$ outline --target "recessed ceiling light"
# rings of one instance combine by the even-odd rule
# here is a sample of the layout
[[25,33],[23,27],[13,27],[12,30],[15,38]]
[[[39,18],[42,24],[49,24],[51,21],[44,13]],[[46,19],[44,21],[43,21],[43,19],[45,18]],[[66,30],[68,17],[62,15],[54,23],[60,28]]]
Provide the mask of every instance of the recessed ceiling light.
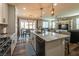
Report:
[[22,14],[25,16],[27,14]]
[[34,17],[36,17],[35,15]]
[[22,8],[25,10],[27,8]]
[[57,3],[52,4],[55,6],[57,6]]
[[44,10],[43,13],[44,14],[45,14]]

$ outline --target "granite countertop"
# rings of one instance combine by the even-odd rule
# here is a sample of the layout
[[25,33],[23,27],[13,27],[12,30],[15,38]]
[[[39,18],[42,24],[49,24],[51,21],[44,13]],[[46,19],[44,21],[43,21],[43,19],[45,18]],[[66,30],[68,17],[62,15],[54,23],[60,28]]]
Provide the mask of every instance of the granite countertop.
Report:
[[61,34],[53,32],[46,32],[40,33],[33,31],[35,32],[31,32],[34,34],[38,36],[44,40],[47,41],[51,41],[64,38],[69,37],[71,36],[69,35]]

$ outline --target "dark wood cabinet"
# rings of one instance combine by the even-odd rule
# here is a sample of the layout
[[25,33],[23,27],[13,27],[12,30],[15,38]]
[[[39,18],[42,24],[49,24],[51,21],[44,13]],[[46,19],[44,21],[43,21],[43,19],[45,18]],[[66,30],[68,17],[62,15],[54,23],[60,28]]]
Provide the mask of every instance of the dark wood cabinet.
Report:
[[45,56],[45,41],[39,37],[37,35],[36,38],[36,55],[39,56]]

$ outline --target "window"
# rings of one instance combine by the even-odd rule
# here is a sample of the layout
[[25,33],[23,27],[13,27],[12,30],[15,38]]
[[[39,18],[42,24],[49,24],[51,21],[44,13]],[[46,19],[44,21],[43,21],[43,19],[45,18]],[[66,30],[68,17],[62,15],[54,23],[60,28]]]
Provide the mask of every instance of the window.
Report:
[[76,29],[79,29],[79,18],[77,18],[76,21]]
[[71,21],[71,29],[73,29],[73,18]]
[[35,29],[35,25],[33,25],[33,29]]
[[48,22],[47,21],[43,21],[43,28],[48,28]]
[[36,21],[34,20],[27,20],[21,19],[20,22],[20,29],[24,29],[22,28],[27,29],[36,29]]
[[33,21],[29,20],[29,26],[28,24],[30,30],[31,28],[32,30],[32,25]]
[[36,22],[34,20],[33,25],[33,29],[37,28],[36,27]]
[[20,25],[22,29],[23,27],[24,29],[24,22],[22,20]]
[[53,22],[53,28],[55,28],[55,22]]
[[56,22],[54,21],[52,21],[52,26],[50,27],[55,28],[56,27],[55,24],[56,26]]
[[29,23],[28,27],[29,25],[29,29],[35,29],[36,28],[35,24],[36,26],[36,21],[32,20],[29,20],[28,24]]
[[25,28],[28,29],[28,22],[25,22]]

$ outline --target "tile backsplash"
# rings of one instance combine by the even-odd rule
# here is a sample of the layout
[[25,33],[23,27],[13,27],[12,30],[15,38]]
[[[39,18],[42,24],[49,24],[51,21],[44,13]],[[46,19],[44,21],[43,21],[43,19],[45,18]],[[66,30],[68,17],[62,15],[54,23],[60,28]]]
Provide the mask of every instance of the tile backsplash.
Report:
[[2,26],[0,26],[0,34],[2,31]]
[[0,33],[6,33],[6,27],[0,25]]

